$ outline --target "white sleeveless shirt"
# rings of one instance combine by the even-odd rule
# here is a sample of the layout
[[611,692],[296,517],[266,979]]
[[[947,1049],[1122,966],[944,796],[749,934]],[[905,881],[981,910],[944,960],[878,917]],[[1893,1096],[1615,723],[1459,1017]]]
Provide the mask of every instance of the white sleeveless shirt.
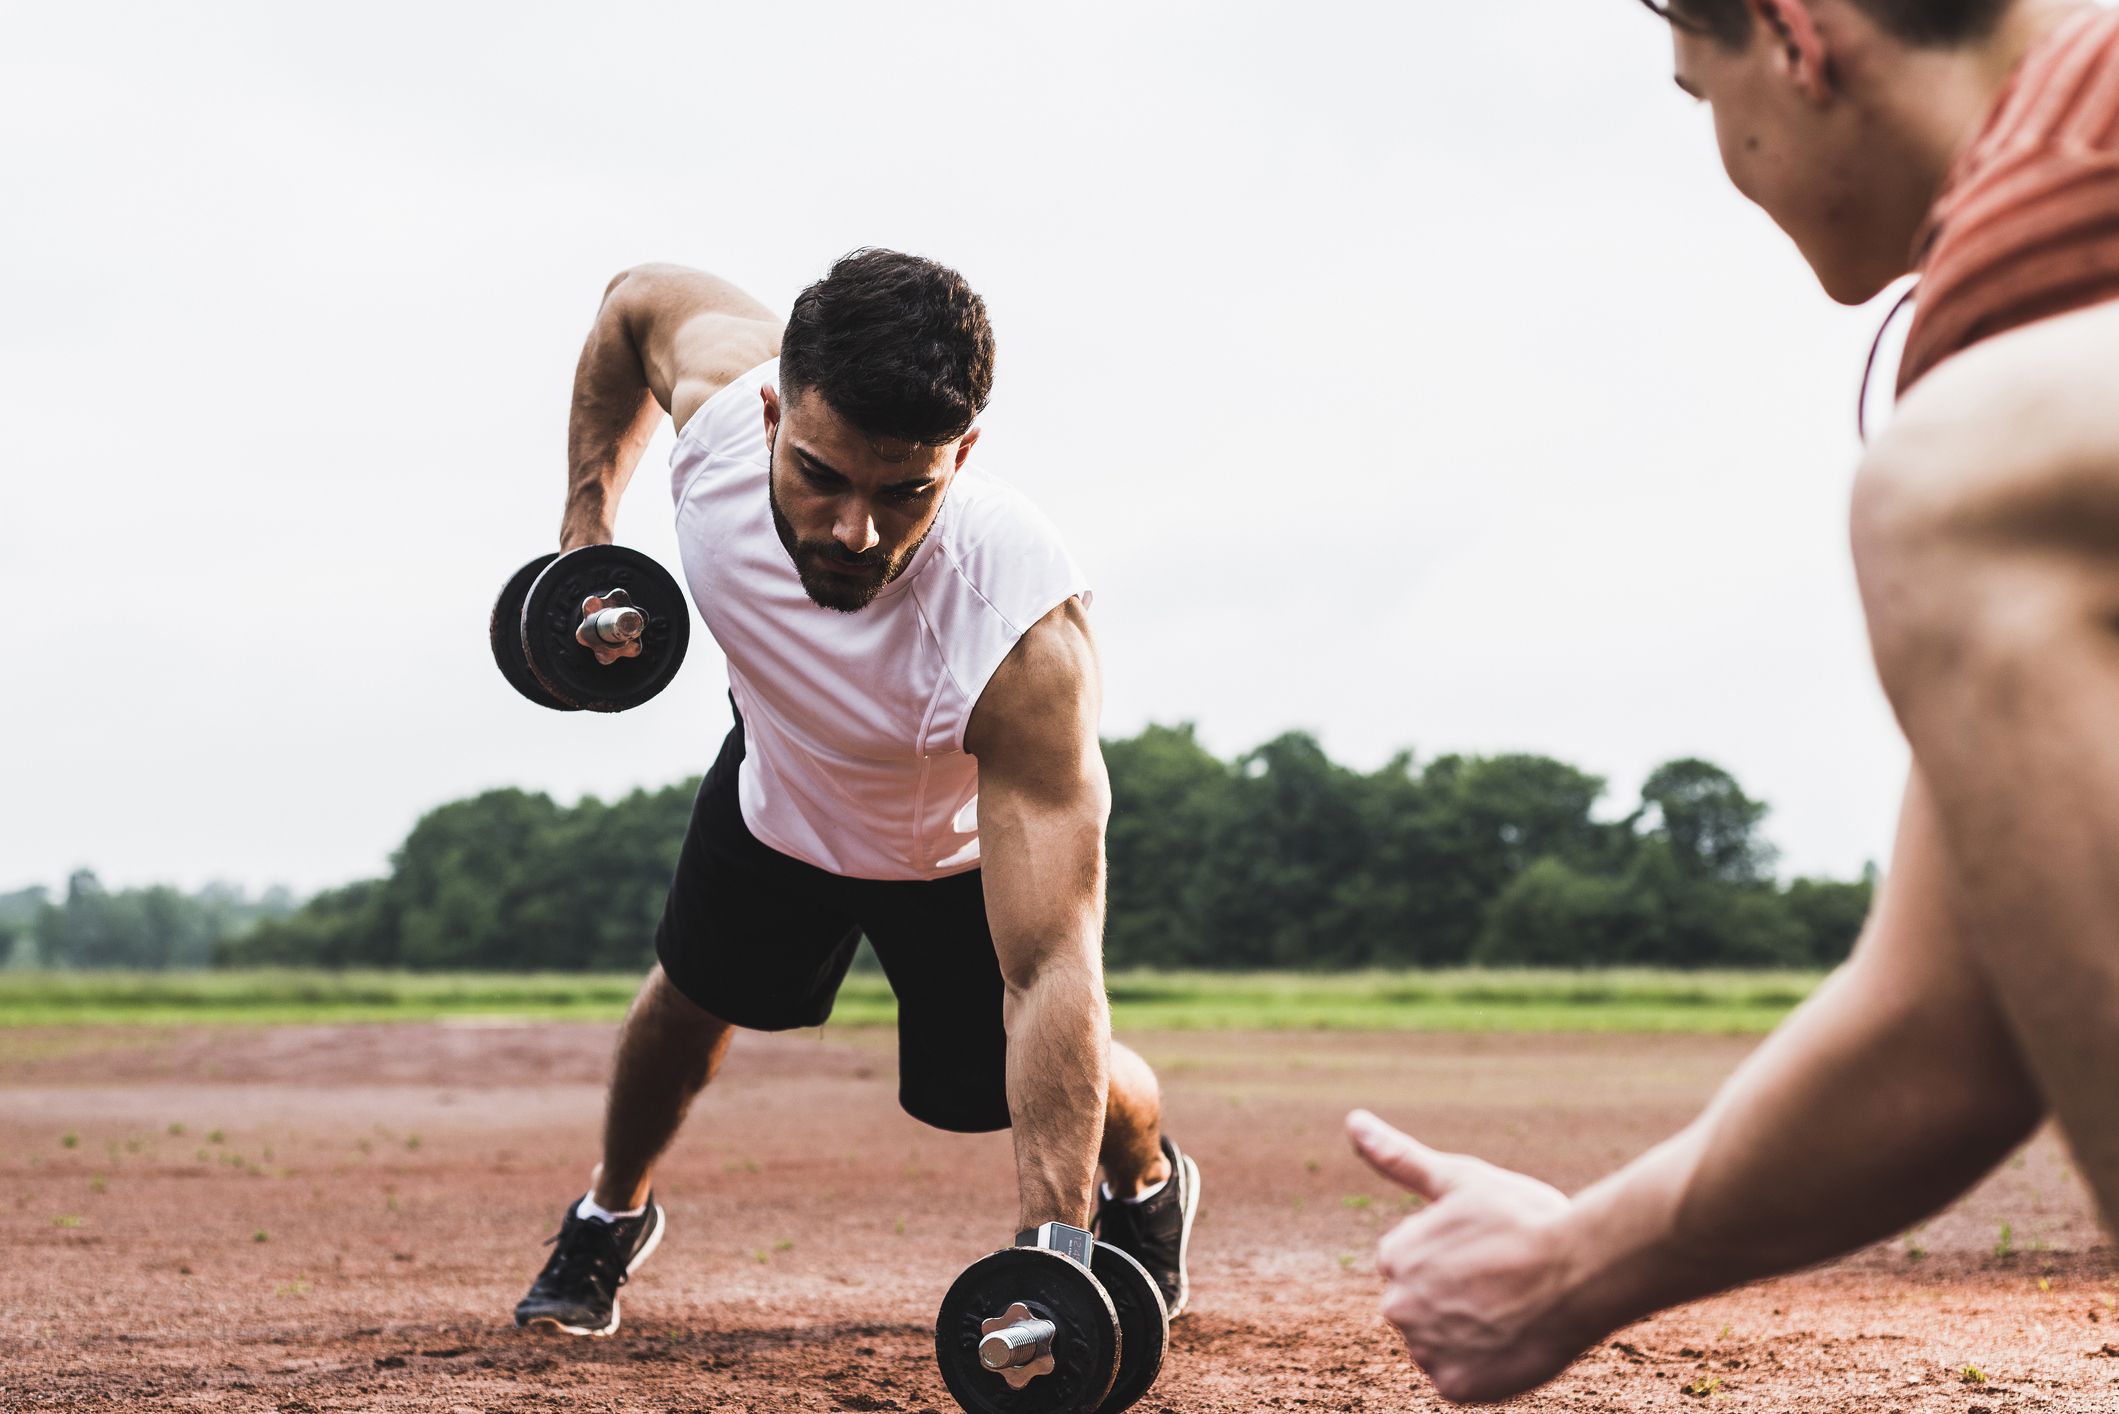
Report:
[[747,751],[737,778],[742,816],[753,835],[771,848],[834,873],[868,879],[919,880],[977,868],[977,762],[963,747],[969,717],[988,681],[1024,632],[1069,597],[1091,598],[1083,576],[1047,519],[1021,495],[967,466],[953,478],[934,524],[907,569],[860,612],[821,608],[808,598],[771,519],[761,385],[778,382],[776,359],[738,378],[703,405],[681,430],[670,466],[683,571],[703,619],[727,657],[732,695],[744,721]]

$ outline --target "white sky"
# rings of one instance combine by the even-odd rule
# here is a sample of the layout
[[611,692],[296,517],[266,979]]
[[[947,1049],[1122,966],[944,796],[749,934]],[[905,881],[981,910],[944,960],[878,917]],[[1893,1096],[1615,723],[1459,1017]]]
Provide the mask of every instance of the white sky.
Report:
[[[979,459],[1046,507],[1097,581],[1111,734],[1188,718],[1225,754],[1299,725],[1364,767],[1392,752],[1542,750],[1610,776],[1618,808],[1658,760],[1704,754],[1769,801],[1787,869],[1847,873],[1884,853],[1905,753],[1871,676],[1843,534],[1857,380],[1880,311],[1831,306],[1787,242],[1721,179],[1708,120],[1671,86],[1667,36],[1629,0],[1387,5],[893,3],[714,5],[8,6],[0,79],[0,583],[14,610],[0,706],[0,889],[94,867],[108,880],[325,884],[375,872],[423,808],[496,784],[608,795],[703,769],[727,724],[720,660],[703,632],[676,687],[615,719],[534,710],[503,685],[485,647],[486,610],[503,577],[556,534],[571,367],[606,278],[635,261],[671,259],[724,273],[779,309],[846,248],[892,244],[955,263],[989,299],[1001,341],[1000,381]],[[620,538],[674,563],[663,435],[621,513]]]

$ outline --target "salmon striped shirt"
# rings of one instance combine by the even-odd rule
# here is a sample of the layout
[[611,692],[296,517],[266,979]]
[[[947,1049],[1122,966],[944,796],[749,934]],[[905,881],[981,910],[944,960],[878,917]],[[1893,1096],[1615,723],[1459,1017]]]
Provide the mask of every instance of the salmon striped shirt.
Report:
[[2005,86],[1981,133],[1959,158],[1915,246],[1922,281],[1898,376],[1900,394],[1944,359],[1983,339],[2049,317],[2119,297],[2119,11],[2091,8],[2066,20],[2032,50]]

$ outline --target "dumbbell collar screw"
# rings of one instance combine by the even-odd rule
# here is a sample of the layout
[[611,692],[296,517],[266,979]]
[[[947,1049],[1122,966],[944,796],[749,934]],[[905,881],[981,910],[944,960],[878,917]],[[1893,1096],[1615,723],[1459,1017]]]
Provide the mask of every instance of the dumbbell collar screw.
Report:
[[1018,1302],[1010,1305],[1001,1316],[983,1321],[981,1325],[980,1361],[983,1367],[1000,1375],[1012,1389],[1020,1390],[1036,1377],[1052,1373],[1057,1365],[1051,1349],[1057,1330],[1053,1322],[1036,1317],[1026,1305]]

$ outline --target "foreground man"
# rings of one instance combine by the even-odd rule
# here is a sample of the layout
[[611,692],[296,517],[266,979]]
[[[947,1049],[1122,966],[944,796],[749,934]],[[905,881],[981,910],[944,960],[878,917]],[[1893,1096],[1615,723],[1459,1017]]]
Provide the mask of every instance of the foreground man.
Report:
[[1728,175],[1789,232],[1833,298],[1862,302],[1914,265],[1924,275],[1890,429],[1867,455],[1855,488],[1854,545],[1877,664],[1915,757],[1887,882],[1854,957],[1745,1064],[1694,1126],[1572,1200],[1534,1179],[1424,1147],[1363,1112],[1348,1118],[1354,1144],[1375,1167],[1432,1201],[1380,1244],[1386,1315],[1447,1398],[1495,1401],[1540,1384],[1612,1329],[1661,1307],[1830,1257],[1902,1229],[1962,1193],[2053,1113],[2109,1221],[2119,1217],[2119,395],[2119,117],[2119,14],[2084,5],[2012,0],[1685,0],[1670,7],[1679,86],[1712,105]]
[[684,571],[703,618],[726,654],[737,721],[703,781],[656,938],[658,960],[624,1022],[608,1095],[601,1163],[589,1194],[568,1206],[549,1261],[515,1312],[518,1324],[603,1336],[619,1327],[618,1288],[664,1236],[649,1171],[725,1055],[734,1028],[772,1031],[822,1025],[862,935],[869,939],[899,1000],[900,1103],[914,1118],[953,1132],[1014,1129],[1021,1229],[1055,1220],[1087,1228],[1098,1160],[1106,1177],[1094,1227],[1156,1276],[1174,1316],[1187,1304],[1186,1249],[1199,1192],[1197,1166],[1159,1133],[1159,1088],[1144,1061],[1111,1039],[1101,966],[1104,834],[1109,791],[1097,733],[1101,684],[1082,576],[1047,521],[1014,492],[966,467],[991,385],[995,347],[983,302],[954,271],[915,257],[875,249],[849,255],[799,297],[785,328],[751,297],[712,276],[662,265],[632,270],[611,283],[576,372],[563,549],[610,541],[619,498],[663,412],[679,430],[672,479]]

